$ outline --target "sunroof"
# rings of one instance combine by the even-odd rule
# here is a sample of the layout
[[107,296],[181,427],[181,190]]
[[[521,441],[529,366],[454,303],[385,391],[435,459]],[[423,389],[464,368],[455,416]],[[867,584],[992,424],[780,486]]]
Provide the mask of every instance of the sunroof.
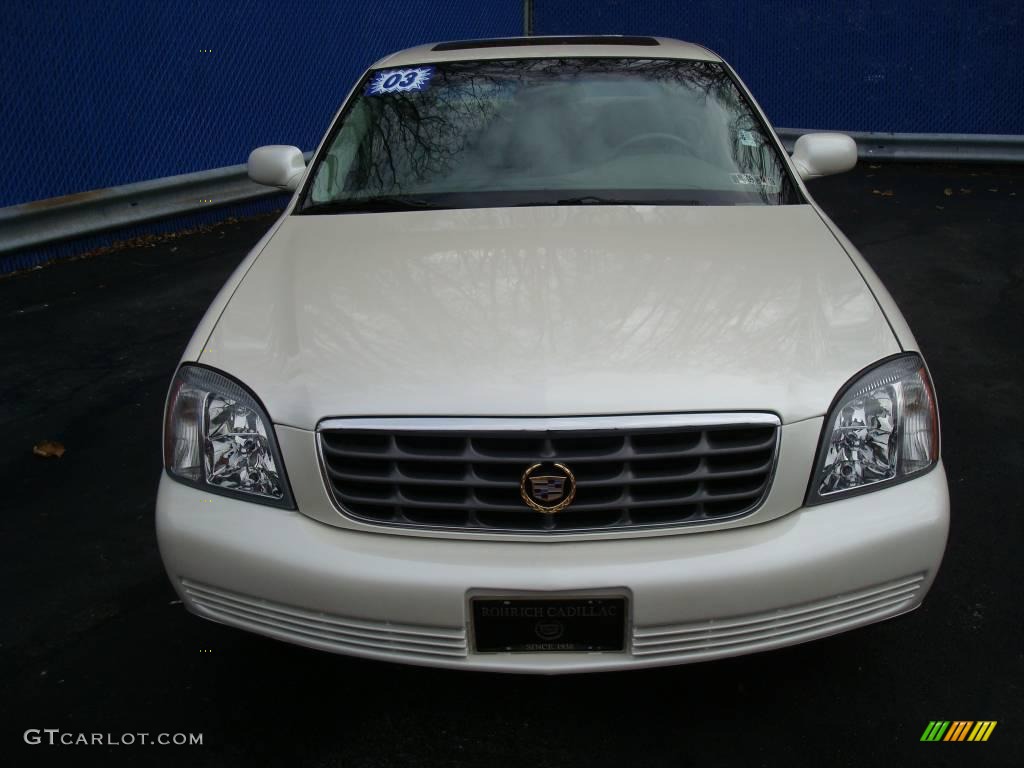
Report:
[[655,38],[640,36],[542,36],[540,37],[522,37],[470,40],[439,43],[432,48],[433,51],[447,51],[501,47],[511,47],[557,45],[612,45],[635,46],[655,46],[660,45]]

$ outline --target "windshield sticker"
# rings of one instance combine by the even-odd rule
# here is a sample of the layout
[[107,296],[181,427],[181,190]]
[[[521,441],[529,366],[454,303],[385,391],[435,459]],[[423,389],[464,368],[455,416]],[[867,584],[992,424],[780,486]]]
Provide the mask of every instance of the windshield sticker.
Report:
[[778,188],[778,182],[766,176],[759,176],[751,174],[736,173],[729,176],[734,184],[745,185],[753,185],[768,188]]
[[434,73],[434,66],[426,66],[416,68],[387,70],[379,72],[375,75],[366,88],[366,95],[382,95],[400,92],[407,92],[422,91],[427,88]]
[[761,143],[758,137],[752,132],[748,130],[739,130],[738,135],[739,143],[744,146],[755,147]]

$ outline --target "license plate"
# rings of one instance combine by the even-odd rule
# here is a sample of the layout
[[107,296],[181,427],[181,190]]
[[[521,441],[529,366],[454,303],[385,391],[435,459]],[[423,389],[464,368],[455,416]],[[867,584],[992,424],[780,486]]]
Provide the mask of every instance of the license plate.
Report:
[[621,597],[541,598],[475,598],[471,600],[475,651],[480,652],[559,652],[624,651],[627,602]]

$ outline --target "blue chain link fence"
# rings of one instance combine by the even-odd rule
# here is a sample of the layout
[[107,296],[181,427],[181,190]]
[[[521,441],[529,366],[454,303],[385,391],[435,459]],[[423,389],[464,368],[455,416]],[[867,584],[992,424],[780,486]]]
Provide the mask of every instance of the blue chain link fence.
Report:
[[[4,144],[0,207],[82,191],[242,163],[253,146],[282,142],[312,149],[355,78],[376,59],[393,50],[435,40],[520,35],[523,25],[523,0],[110,0],[20,0],[4,3],[0,32],[0,135]],[[656,34],[702,42],[730,59],[778,126],[872,131],[1024,134],[1024,3],[1020,0],[849,0],[840,3],[809,0],[533,0],[535,34],[603,33]],[[71,245],[0,264],[0,272],[43,262]]]
[[522,27],[522,0],[142,0],[12,0],[4,3],[0,31],[0,136],[3,142],[3,171],[0,175],[0,206],[244,162],[251,148],[268,143],[294,144],[306,150],[313,148],[356,77],[373,61],[394,50],[434,40],[519,34]]
[[534,31],[539,35],[578,33],[662,35],[705,44],[730,61],[756,96],[774,124],[787,127],[894,132],[1024,134],[1024,2],[1020,0],[660,0],[534,0]]

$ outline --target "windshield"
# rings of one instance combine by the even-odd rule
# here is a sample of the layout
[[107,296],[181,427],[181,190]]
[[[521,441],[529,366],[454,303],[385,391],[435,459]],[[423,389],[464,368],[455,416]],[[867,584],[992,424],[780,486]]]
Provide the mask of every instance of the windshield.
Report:
[[305,213],[526,205],[629,203],[692,205],[786,204],[800,201],[775,147],[755,113],[722,64],[699,60],[589,59],[523,59],[444,62],[418,67],[370,71],[335,126],[312,171],[300,211]]

